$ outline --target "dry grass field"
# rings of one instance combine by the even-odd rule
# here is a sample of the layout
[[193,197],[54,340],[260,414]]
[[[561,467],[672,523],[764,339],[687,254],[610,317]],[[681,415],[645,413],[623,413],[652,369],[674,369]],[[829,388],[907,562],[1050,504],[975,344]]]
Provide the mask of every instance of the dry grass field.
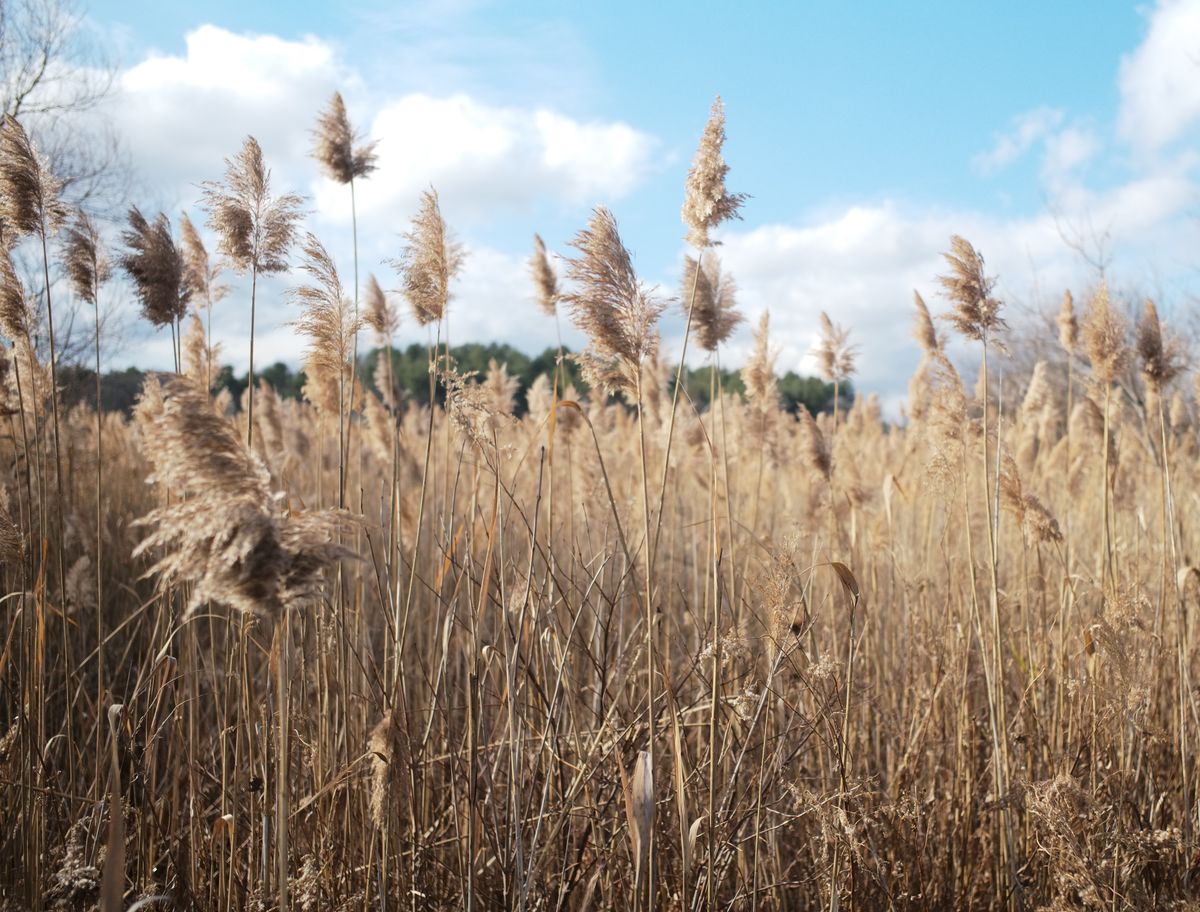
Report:
[[[726,189],[719,104],[705,129],[685,188],[683,218],[693,255],[674,303],[688,319],[687,352],[660,350],[657,325],[668,299],[638,281],[612,215],[600,208],[557,260],[536,242],[529,319],[570,319],[588,335],[583,395],[555,374],[538,380],[519,419],[505,366],[464,377],[445,354],[443,329],[460,257],[431,190],[423,200],[392,269],[403,294],[391,299],[299,226],[300,200],[273,190],[253,139],[203,188],[212,259],[194,225],[133,215],[107,253],[90,221],[59,206],[53,181],[15,119],[0,129],[0,370],[0,909],[391,910],[1190,909],[1196,832],[1200,575],[1200,429],[1181,350],[1150,304],[1111,301],[1103,285],[1063,301],[1059,350],[1017,387],[999,365],[1010,334],[983,259],[965,239],[949,238],[939,300],[913,305],[920,349],[904,421],[886,423],[870,395],[817,416],[780,409],[768,319],[757,325],[742,396],[714,390],[711,409],[692,404],[669,365],[714,358],[741,318],[710,233],[743,202]],[[59,402],[53,317],[61,294],[85,301],[135,293],[146,317],[176,338],[178,373],[150,378],[132,419]],[[291,268],[308,384],[302,401],[253,384],[241,404],[213,392],[212,312],[259,305],[260,277]],[[398,396],[386,359],[367,364],[358,345],[388,347],[400,319],[429,327],[429,382],[446,393],[431,410]],[[337,98],[320,118],[316,156],[348,193],[369,194],[372,148],[358,145]],[[832,317],[820,326],[822,373],[839,385],[854,375],[854,344]],[[16,244],[67,280],[30,292],[7,253]],[[221,299],[219,269],[244,273],[246,291]]]

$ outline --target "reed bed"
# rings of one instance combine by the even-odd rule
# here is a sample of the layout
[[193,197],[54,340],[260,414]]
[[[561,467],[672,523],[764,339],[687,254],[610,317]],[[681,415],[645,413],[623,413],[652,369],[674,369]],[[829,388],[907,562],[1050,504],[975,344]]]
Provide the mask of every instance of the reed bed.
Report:
[[[1200,430],[1179,347],[1150,303],[1131,322],[1102,285],[1063,303],[1060,356],[1015,383],[998,361],[1011,339],[982,256],[964,239],[952,238],[934,316],[918,295],[913,320],[922,351],[903,422],[885,422],[872,395],[815,416],[780,409],[768,317],[759,321],[742,397],[716,388],[703,411],[681,394],[684,352],[662,352],[656,324],[667,305],[686,315],[689,341],[714,362],[741,317],[712,232],[745,201],[725,188],[723,109],[715,105],[687,182],[683,221],[693,249],[676,303],[638,280],[612,214],[600,208],[557,262],[536,239],[529,318],[571,319],[588,334],[583,396],[558,371],[537,381],[515,417],[516,384],[498,364],[483,378],[458,373],[444,336],[460,254],[432,191],[425,196],[393,265],[412,317],[371,277],[360,301],[319,239],[298,233],[299,200],[270,194],[262,150],[250,139],[205,198],[231,267],[256,276],[292,267],[308,381],[304,400],[283,399],[261,383],[238,404],[212,392],[211,309],[253,305],[226,291],[191,221],[177,243],[168,220],[133,212],[123,248],[113,251],[150,319],[175,334],[178,373],[150,379],[134,417],[59,407],[50,358],[32,338],[39,312],[7,254],[23,238],[57,256],[55,186],[13,121],[6,122],[0,267],[3,397],[0,453],[0,909],[184,909],[1190,909],[1196,844],[1196,609],[1200,602]],[[392,383],[389,360],[359,362],[361,331],[386,352],[401,319],[428,325],[431,407],[417,407]],[[373,150],[357,143],[339,96],[321,117],[317,156],[352,192],[369,193]],[[80,218],[62,248],[83,301],[115,293],[92,223]],[[822,315],[818,364],[839,387],[853,376],[855,347],[833,316]]]

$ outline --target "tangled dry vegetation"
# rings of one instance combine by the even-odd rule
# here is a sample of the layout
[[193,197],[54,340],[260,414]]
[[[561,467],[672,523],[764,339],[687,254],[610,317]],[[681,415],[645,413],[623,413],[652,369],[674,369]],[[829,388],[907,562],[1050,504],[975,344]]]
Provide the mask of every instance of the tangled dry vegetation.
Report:
[[[298,330],[308,342],[306,400],[283,400],[261,385],[240,406],[210,392],[216,356],[206,326],[224,291],[196,229],[132,213],[120,260],[148,317],[176,338],[178,375],[149,381],[134,419],[57,405],[52,300],[27,296],[7,251],[16,242],[66,261],[73,293],[91,305],[111,287],[92,224],[57,206],[54,183],[14,120],[0,131],[4,412],[0,459],[0,888],[4,909],[184,909],[1129,909],[1189,907],[1197,789],[1195,657],[1200,439],[1177,348],[1149,303],[1133,328],[1101,286],[1082,307],[1063,301],[1060,361],[1038,364],[1020,398],[990,382],[1006,337],[1002,309],[978,252],[955,237],[942,279],[946,322],[979,359],[980,384],[967,389],[923,300],[913,311],[922,354],[904,424],[885,424],[873,398],[817,416],[780,411],[766,316],[744,372],[747,397],[718,393],[700,414],[666,370],[655,327],[667,302],[637,279],[611,213],[598,209],[559,271],[538,239],[532,285],[547,315],[562,311],[588,334],[588,400],[550,376],[533,385],[522,418],[503,364],[482,379],[458,375],[439,343],[460,256],[430,192],[394,265],[416,321],[430,327],[430,382],[445,389],[445,408],[406,404],[381,360],[365,390],[357,354],[360,323],[386,348],[402,315],[373,279],[360,303],[317,238],[297,236],[298,200],[272,196],[259,147],[251,140],[205,196],[225,262],[251,278],[298,264]],[[715,106],[689,178],[683,216],[694,251],[679,298],[692,340],[713,358],[741,318],[709,233],[743,202],[725,189],[720,105]],[[336,99],[322,119],[317,152],[333,177],[353,189],[374,167]],[[818,359],[829,381],[843,383],[855,370],[849,334],[825,316]]]

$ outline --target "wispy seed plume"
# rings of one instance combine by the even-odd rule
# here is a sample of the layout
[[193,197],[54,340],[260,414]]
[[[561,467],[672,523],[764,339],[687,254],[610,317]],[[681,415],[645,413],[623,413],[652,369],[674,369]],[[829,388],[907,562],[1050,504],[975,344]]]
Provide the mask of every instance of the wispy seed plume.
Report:
[[450,284],[461,266],[463,255],[460,245],[451,239],[440,209],[437,192],[431,189],[423,192],[420,205],[409,232],[405,236],[405,245],[399,258],[391,263],[401,274],[403,293],[409,302],[418,324],[423,326],[441,321],[451,299]]
[[[685,257],[684,270],[681,286],[686,297],[680,300],[689,302],[691,289],[695,289],[694,303],[692,307],[692,318],[697,334],[697,341],[702,349],[712,352],[730,337],[735,329],[745,319],[737,307],[735,282],[731,276],[722,273],[720,262],[712,250],[703,252],[699,260],[690,256]],[[686,317],[688,304],[684,303],[683,310]]]
[[313,157],[319,162],[327,176],[339,183],[347,184],[355,179],[365,177],[377,169],[376,141],[362,144],[349,122],[341,92],[335,92],[325,110],[320,114],[314,134]]
[[293,241],[301,210],[302,198],[291,193],[273,197],[270,192],[270,171],[265,167],[261,147],[254,137],[248,136],[238,154],[226,161],[226,172],[223,181],[203,183],[203,205],[209,214],[208,225],[218,236],[220,249],[240,273],[251,269],[261,274],[280,273],[288,267],[287,254]]
[[709,232],[718,225],[732,218],[740,218],[738,212],[747,195],[739,193],[730,194],[724,184],[729,168],[723,159],[722,149],[726,137],[724,106],[719,95],[715,100],[685,183],[685,195],[682,211],[682,220],[687,229],[686,240],[700,251],[713,245]]
[[654,329],[665,305],[654,298],[636,277],[629,252],[622,244],[613,215],[605,207],[597,207],[588,225],[570,243],[580,254],[567,259],[567,274],[576,287],[563,296],[574,322],[590,339],[589,349],[576,357],[589,384],[607,392],[636,393],[641,364],[656,351],[658,336]]
[[67,217],[67,209],[59,198],[61,184],[50,171],[48,165],[33,144],[23,126],[15,117],[6,114],[0,126],[0,221],[4,224],[6,232],[11,230],[21,235],[36,234],[46,236],[53,233]]
[[534,282],[539,306],[547,316],[554,317],[557,312],[557,306],[560,296],[557,275],[550,261],[543,239],[535,232],[534,239],[534,252],[530,260],[530,269]]

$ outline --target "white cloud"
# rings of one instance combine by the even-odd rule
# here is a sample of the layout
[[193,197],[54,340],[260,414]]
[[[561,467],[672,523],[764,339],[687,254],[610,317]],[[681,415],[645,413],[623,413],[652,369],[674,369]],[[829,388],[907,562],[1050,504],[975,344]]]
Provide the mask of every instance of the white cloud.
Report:
[[976,157],[973,163],[977,171],[986,175],[994,174],[1006,168],[1024,155],[1037,143],[1058,127],[1063,119],[1063,111],[1054,108],[1041,107],[1015,117],[1008,131],[997,135],[990,150]]
[[[385,287],[395,279],[379,260],[395,255],[420,191],[432,185],[438,189],[447,218],[467,244],[469,252],[450,317],[456,339],[495,339],[533,348],[556,343],[554,324],[542,325],[531,302],[524,253],[516,255],[471,242],[470,227],[549,203],[563,205],[624,197],[636,188],[654,162],[658,141],[622,122],[588,120],[544,107],[493,106],[462,92],[445,96],[402,91],[373,98],[333,44],[313,37],[294,42],[271,35],[242,35],[207,24],[187,34],[182,55],[156,53],[119,74],[119,91],[106,112],[123,138],[141,186],[136,200],[147,212],[162,207],[175,218],[180,208],[190,209],[198,225],[204,220],[196,208],[201,180],[218,179],[248,133],[259,138],[276,192],[307,190],[310,222],[342,266],[344,284],[352,286],[349,193],[321,175],[310,155],[314,120],[335,88],[346,96],[352,121],[379,142],[380,169],[357,187],[361,273],[376,271]],[[256,362],[300,361],[302,344],[288,324],[297,317],[284,292],[303,278],[298,273],[259,283]],[[241,371],[247,364],[249,282],[231,277],[232,291],[214,328],[225,358]],[[125,349],[124,360],[158,366],[171,363],[166,343],[141,326],[142,337]],[[424,341],[424,335],[411,328],[401,341]],[[513,314],[528,315],[533,322],[514,319]]]
[[[498,210],[520,210],[539,198],[579,203],[597,198],[619,198],[628,194],[646,174],[656,143],[651,137],[623,123],[582,122],[549,110],[491,107],[460,93],[443,99],[414,93],[387,103],[377,114],[368,133],[378,142],[379,168],[364,185],[358,211],[364,219],[411,210],[420,191],[432,185],[461,218],[495,217]],[[323,177],[312,185],[317,208],[329,219],[346,225],[350,218],[349,200],[343,188]]]
[[1180,136],[1200,119],[1200,2],[1196,0],[1159,0],[1150,14],[1146,36],[1142,43],[1121,61],[1118,84],[1121,96],[1118,123],[1121,136],[1141,152],[1155,152]]

